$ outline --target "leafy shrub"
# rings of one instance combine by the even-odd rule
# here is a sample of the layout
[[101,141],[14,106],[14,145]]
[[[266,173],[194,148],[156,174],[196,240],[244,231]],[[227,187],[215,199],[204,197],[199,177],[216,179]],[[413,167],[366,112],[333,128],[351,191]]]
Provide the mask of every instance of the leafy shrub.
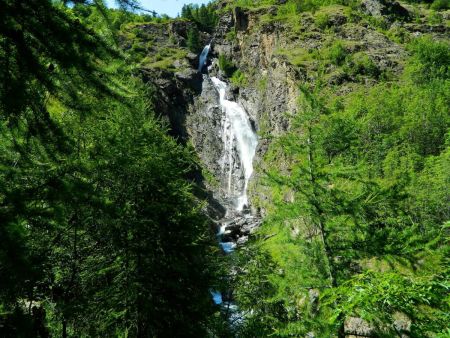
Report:
[[315,17],[315,23],[319,28],[324,29],[330,26],[330,17],[328,13],[319,12],[321,13],[317,13]]
[[226,39],[229,41],[234,41],[237,37],[235,28],[233,28],[227,33],[226,34]]
[[428,21],[429,23],[435,25],[444,23],[443,22],[443,17],[441,13],[435,11],[431,11],[431,12],[428,17]]
[[135,53],[141,54],[147,51],[145,47],[142,43],[138,41],[134,41],[132,45],[131,50]]
[[299,13],[301,9],[301,3],[297,2],[290,2],[284,5],[285,6],[280,6],[278,10],[278,15],[281,16],[286,16],[295,15]]
[[242,87],[247,85],[248,81],[248,80],[246,76],[242,71],[238,69],[239,70],[234,71],[234,72],[230,80],[232,84],[238,87]]
[[230,77],[232,76],[236,69],[236,68],[232,62],[226,58],[226,56],[222,54],[220,54],[218,59],[219,63],[219,69],[226,75],[224,76]]
[[431,4],[430,8],[434,10],[446,10],[450,8],[450,1],[448,0],[436,0]]
[[349,61],[346,67],[346,72],[353,76],[362,75],[371,77],[376,78],[380,75],[380,71],[376,64],[371,60],[367,54],[361,52],[353,55]]
[[339,66],[343,64],[348,54],[348,52],[341,41],[336,41],[327,51],[327,58],[334,64]]
[[409,33],[406,29],[402,27],[394,26],[389,29],[386,33],[389,38],[393,41],[402,44],[409,42],[410,38],[410,34]]
[[412,73],[412,78],[417,82],[427,82],[433,79],[448,79],[450,75],[450,47],[448,42],[438,42],[434,41],[429,37],[424,37],[413,40],[409,47],[409,49],[413,54],[412,58],[407,69]]

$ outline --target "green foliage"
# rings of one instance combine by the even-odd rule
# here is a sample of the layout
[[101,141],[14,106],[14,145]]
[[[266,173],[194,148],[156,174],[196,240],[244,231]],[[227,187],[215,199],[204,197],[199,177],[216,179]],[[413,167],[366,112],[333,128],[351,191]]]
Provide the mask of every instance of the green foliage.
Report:
[[176,69],[173,63],[178,60],[182,59],[186,56],[187,52],[185,49],[171,47],[163,48],[163,47],[158,49],[158,52],[153,55],[146,56],[140,63],[142,67],[149,68],[154,68],[167,70],[172,71]]
[[292,17],[297,15],[302,12],[309,11],[313,11],[313,12],[323,6],[328,6],[336,4],[341,5],[354,5],[355,1],[349,0],[288,0],[280,5],[280,1],[273,0],[236,0],[229,5],[233,6],[247,8],[251,9],[255,9],[273,6],[277,6],[278,10],[277,17],[278,19],[283,18]]
[[277,325],[273,314],[283,310],[281,304],[275,299],[276,289],[273,280],[270,280],[270,275],[276,272],[276,266],[269,255],[263,251],[257,250],[250,246],[242,250],[234,257],[233,265],[240,268],[232,286],[236,291],[235,296],[236,300],[239,304],[239,308],[241,312],[241,316],[245,318],[244,325],[237,327],[237,336],[242,337],[264,337],[269,335],[273,330],[273,325]]
[[411,60],[408,71],[412,73],[411,76],[418,82],[427,82],[433,79],[448,79],[450,72],[450,50],[449,43],[445,41],[439,42],[434,41],[429,37],[424,37],[413,40],[408,47],[413,54],[412,62]]
[[326,54],[325,58],[329,59],[332,63],[338,66],[341,66],[344,62],[345,61],[348,54],[344,44],[340,41],[335,41],[329,48],[326,52]]
[[268,84],[268,80],[267,76],[263,76],[258,82],[257,85],[257,89],[258,87],[259,92],[264,93],[266,91]]
[[223,72],[225,76],[230,77],[233,75],[236,70],[236,68],[231,60],[228,59],[224,54],[220,54],[218,60],[219,69]]
[[257,8],[272,5],[273,5],[277,2],[274,0],[237,0],[233,2],[232,5],[240,7],[249,8]]
[[227,34],[226,32],[226,39],[231,42],[235,40],[236,40],[237,36],[236,31],[233,27]]
[[431,11],[430,15],[428,17],[428,21],[429,23],[434,25],[441,24],[444,22],[443,16],[440,13],[435,11]]
[[[265,299],[252,300],[256,305],[252,308],[264,320],[264,324],[250,316],[243,321],[257,332],[278,337],[305,336],[309,331],[320,337],[341,335],[346,317],[363,318],[381,338],[397,335],[394,323],[399,317],[411,322],[410,337],[432,337],[445,334],[448,321],[448,222],[449,218],[448,197],[450,154],[448,136],[450,124],[448,110],[449,94],[447,44],[422,38],[411,43],[412,55],[407,62],[405,75],[395,83],[383,83],[345,95],[334,104],[327,91],[321,88],[320,74],[314,89],[301,87],[298,114],[290,116],[290,130],[273,140],[264,160],[264,189],[270,193],[270,203],[261,205],[268,213],[253,250],[254,259],[262,261],[254,265],[271,262],[271,267],[248,273],[244,278],[264,289],[256,291]],[[366,54],[343,55],[343,46],[337,42],[320,54],[323,60],[344,65],[353,76],[379,77],[379,73]],[[247,294],[248,284],[238,284],[235,294]],[[315,293],[321,294],[319,303],[310,297]],[[247,297],[241,301],[247,306]]]
[[376,64],[372,61],[368,55],[362,52],[354,54],[349,58],[345,67],[345,71],[352,76],[356,77],[361,75],[370,77],[374,78],[378,78],[381,73],[379,69]]
[[199,32],[197,28],[190,28],[187,34],[187,46],[191,52],[196,53],[198,53],[200,51],[201,47],[201,43],[199,37]]
[[[217,250],[210,238],[202,203],[193,193],[194,186],[190,181],[197,166],[190,152],[171,138],[152,110],[154,94],[128,70],[136,65],[125,64],[114,42],[118,34],[106,24],[109,13],[100,3],[95,7],[79,4],[72,9],[50,1],[35,0],[24,3],[4,0],[0,6],[6,19],[0,27],[0,239],[0,336],[23,337],[106,337],[205,336],[214,312],[208,289],[217,283],[213,266]],[[98,11],[104,11],[104,27],[96,19]]]
[[315,16],[314,21],[317,26],[322,29],[325,29],[329,27],[330,23],[330,17],[328,13],[326,12],[318,12]]
[[181,18],[186,18],[184,19],[190,20],[196,23],[199,29],[203,31],[210,32],[214,29],[217,24],[218,20],[218,16],[215,9],[214,4],[211,3],[206,5],[202,4],[201,6],[194,4],[187,4],[182,7]]
[[234,71],[232,76],[230,79],[231,83],[237,87],[244,87],[248,84],[248,80],[245,74],[238,69],[239,70]]
[[[370,271],[356,276],[331,293],[324,293],[324,303],[330,305],[338,304],[339,311],[343,311],[350,316],[359,316],[374,326],[386,336],[394,336],[396,332],[395,327],[385,325],[395,321],[398,314],[405,314],[407,319],[413,322],[413,331],[415,336],[429,336],[428,332],[439,332],[448,324],[450,309],[446,300],[448,296],[449,286],[445,281],[445,276],[440,275],[427,278],[407,277],[392,272],[388,273],[382,273]],[[338,314],[334,314],[334,318],[338,318]]]
[[319,54],[317,50],[306,50],[308,49],[297,47],[299,48],[283,49],[278,49],[275,53],[286,56],[290,62],[294,65],[301,67],[307,66],[319,58]]
[[440,10],[446,10],[450,8],[450,4],[449,0],[434,0],[430,7],[431,9],[439,11]]

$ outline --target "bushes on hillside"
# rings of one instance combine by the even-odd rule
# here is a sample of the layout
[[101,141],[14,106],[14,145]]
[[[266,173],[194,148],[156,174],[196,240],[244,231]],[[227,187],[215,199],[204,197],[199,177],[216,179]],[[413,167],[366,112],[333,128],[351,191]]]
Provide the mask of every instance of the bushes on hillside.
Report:
[[224,54],[220,54],[218,59],[219,65],[220,70],[228,77],[231,77],[236,69],[236,68],[232,62],[228,59],[227,58]]
[[412,41],[409,46],[409,50],[412,52],[413,56],[408,69],[411,74],[413,79],[417,82],[426,82],[432,79],[448,79],[450,75],[450,44],[445,41],[440,42],[434,41],[429,37],[423,37]]

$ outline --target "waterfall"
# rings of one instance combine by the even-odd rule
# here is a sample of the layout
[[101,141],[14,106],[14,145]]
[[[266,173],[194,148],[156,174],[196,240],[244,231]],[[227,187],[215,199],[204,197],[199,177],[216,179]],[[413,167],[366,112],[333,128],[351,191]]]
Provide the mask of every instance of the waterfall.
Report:
[[242,191],[238,192],[238,196],[236,202],[236,211],[240,212],[248,203],[248,198],[247,193],[248,183],[253,172],[253,159],[256,151],[257,143],[257,137],[252,127],[248,116],[244,109],[238,103],[228,100],[226,96],[227,84],[215,77],[210,78],[219,94],[220,102],[224,115],[222,140],[224,144],[224,151],[223,166],[228,165],[228,194],[231,195],[232,181],[234,165],[233,164],[233,158],[234,144],[236,144],[239,159],[243,168],[244,176],[244,184]]
[[[227,84],[216,77],[211,77],[207,73],[203,77],[204,81],[211,81],[219,96],[219,102],[222,112],[221,118],[223,151],[221,163],[222,174],[225,178],[226,191],[225,196],[233,202],[233,212],[227,214],[229,218],[221,220],[217,235],[221,249],[226,254],[231,254],[236,248],[241,238],[233,235],[237,230],[240,235],[249,236],[252,227],[258,224],[252,215],[242,212],[245,206],[248,206],[247,190],[249,181],[253,172],[253,159],[255,155],[258,141],[248,115],[242,106],[227,98]],[[237,325],[244,316],[239,310],[228,292],[225,293],[212,289],[210,291],[213,302],[225,309],[233,326]],[[203,50],[199,58],[199,73],[203,70],[212,44],[208,44]],[[228,294],[226,298],[221,297]]]
[[210,50],[211,44],[211,43],[207,45],[206,45],[203,50],[199,57],[199,64],[198,71],[201,72],[204,66],[208,56]]

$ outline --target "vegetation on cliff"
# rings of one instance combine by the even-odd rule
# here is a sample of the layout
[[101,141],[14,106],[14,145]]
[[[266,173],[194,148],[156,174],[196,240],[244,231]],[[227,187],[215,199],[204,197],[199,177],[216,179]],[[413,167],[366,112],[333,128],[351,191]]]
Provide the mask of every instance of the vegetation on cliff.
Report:
[[[448,325],[448,187],[449,183],[448,116],[449,87],[448,74],[449,49],[447,43],[437,43],[425,38],[414,42],[407,73],[400,83],[381,83],[375,87],[350,94],[343,101],[329,102],[329,95],[321,96],[322,88],[302,88],[300,114],[292,117],[292,129],[273,143],[265,159],[269,163],[276,163],[282,153],[287,165],[280,171],[276,165],[267,174],[267,184],[272,187],[273,204],[257,241],[262,260],[266,260],[264,253],[268,253],[274,262],[267,271],[247,271],[242,278],[264,279],[269,292],[266,302],[276,305],[273,309],[260,300],[261,307],[249,306],[253,311],[251,316],[263,327],[279,336],[305,335],[308,331],[323,336],[336,334],[346,318],[355,317],[362,318],[376,330],[379,336],[396,336],[395,317],[398,313],[406,314],[411,322],[411,337],[424,337],[443,332]],[[238,283],[236,298],[244,297],[244,304],[248,304],[248,283]],[[316,292],[321,295],[319,306],[309,302],[308,297]],[[250,319],[251,331],[254,324]]]
[[[400,4],[379,0],[249,0],[215,1],[203,6],[185,5],[178,19],[133,12],[137,5],[133,0],[120,0],[121,9],[107,9],[102,1],[0,0],[0,277],[0,337],[344,337],[351,334],[368,337],[448,337],[450,317],[449,281],[450,119],[450,60],[448,0],[410,1]],[[166,125],[156,116],[159,97],[154,87],[141,81],[141,73],[182,77],[187,83],[198,76],[196,54],[213,35],[226,46],[214,52],[220,74],[233,84],[234,95],[248,87],[247,98],[256,92],[273,101],[270,68],[283,67],[282,82],[287,85],[288,73],[296,75],[295,111],[279,112],[287,127],[274,130],[267,110],[256,123],[264,142],[256,168],[252,205],[264,214],[263,225],[244,246],[224,259],[210,230],[210,225],[196,180],[201,170],[197,155],[170,137]],[[227,297],[237,303],[238,313],[214,305],[209,292],[214,289],[229,290]],[[258,62],[269,54],[273,58],[261,69],[251,68],[245,57],[237,57],[247,45],[257,51]],[[232,24],[215,32],[222,17],[228,17]]]
[[[236,4],[262,14],[251,23],[267,30],[270,24],[282,24],[284,36],[293,42],[275,52],[303,74],[303,81],[299,81],[298,112],[287,112],[290,129],[276,137],[270,136],[270,125],[265,121],[264,130],[271,138],[270,146],[258,171],[262,178],[255,188],[255,206],[266,210],[267,215],[250,248],[239,253],[240,275],[235,279],[234,294],[245,318],[237,336],[330,337],[355,334],[371,337],[432,337],[448,335],[449,309],[448,230],[449,222],[449,152],[450,46],[447,38],[415,37],[404,32],[401,36],[385,23],[385,15],[376,20],[362,13],[355,3],[348,6],[315,3],[313,21],[306,27],[310,14],[306,13],[303,21],[297,18],[305,9],[306,2],[288,1],[273,10],[278,1],[240,2]],[[349,26],[342,29],[347,35],[351,26],[356,32],[361,24],[368,25],[401,45],[409,53],[401,58],[401,68],[381,68],[377,52],[354,47],[360,42],[340,39],[336,25],[345,23]],[[258,192],[269,198],[258,200]],[[314,44],[315,48],[304,48]]]

